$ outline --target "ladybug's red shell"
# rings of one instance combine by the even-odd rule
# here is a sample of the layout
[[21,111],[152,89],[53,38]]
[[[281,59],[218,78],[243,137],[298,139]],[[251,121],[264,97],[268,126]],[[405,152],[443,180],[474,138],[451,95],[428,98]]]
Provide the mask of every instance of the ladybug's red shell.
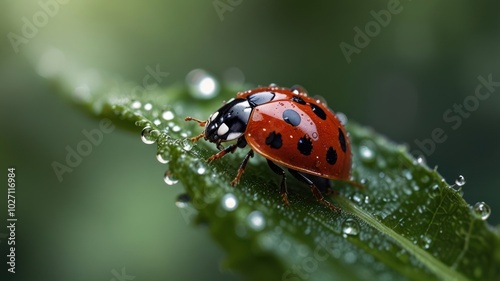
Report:
[[351,147],[345,129],[336,116],[326,105],[302,93],[294,92],[285,88],[269,87],[264,87],[237,94],[237,98],[245,98],[260,92],[272,92],[276,95],[272,101],[258,105],[252,111],[245,133],[245,139],[252,149],[266,158],[283,166],[305,173],[321,177],[339,180],[349,180],[351,168]]

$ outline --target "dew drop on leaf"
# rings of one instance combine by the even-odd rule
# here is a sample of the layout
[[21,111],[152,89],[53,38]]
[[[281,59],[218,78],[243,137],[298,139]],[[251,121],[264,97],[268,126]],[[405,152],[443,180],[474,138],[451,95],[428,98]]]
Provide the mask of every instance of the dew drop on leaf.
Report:
[[165,164],[169,163],[170,159],[168,158],[168,154],[164,151],[158,151],[156,155],[157,160],[161,163],[164,164]]
[[486,203],[482,202],[477,202],[474,206],[473,208],[474,212],[475,215],[482,220],[487,220],[491,213],[491,208]]
[[204,175],[206,172],[206,167],[202,161],[195,161],[190,165],[192,170],[194,171],[199,175]]
[[236,197],[231,193],[227,193],[222,197],[221,202],[222,208],[227,211],[232,211],[236,209],[238,205],[238,201]]
[[142,105],[140,101],[134,100],[133,100],[131,104],[131,108],[136,109],[142,108],[141,107]]
[[252,211],[247,217],[247,222],[250,228],[256,231],[259,231],[265,228],[266,222],[262,212],[258,211]]
[[190,196],[186,193],[185,193],[178,195],[178,196],[176,200],[175,205],[180,208],[185,208],[190,205],[189,204],[191,200]]
[[411,152],[411,156],[412,155],[414,159],[413,160],[413,164],[416,165],[425,165],[426,163],[426,159],[422,152],[418,151],[414,152]]
[[178,183],[179,180],[174,176],[170,170],[167,170],[164,175],[164,180],[167,185],[173,185],[177,183]]
[[148,102],[149,103],[144,104],[144,110],[149,111],[153,108],[153,105],[152,104]]
[[359,203],[363,200],[362,195],[358,194],[356,194],[352,196],[352,200],[356,203]]
[[163,119],[168,121],[173,119],[175,116],[173,112],[169,110],[167,110],[162,113],[162,117]]
[[351,236],[355,236],[359,234],[360,228],[359,223],[355,220],[351,218],[347,218],[342,224],[342,232],[344,237]]
[[181,129],[181,127],[177,125],[174,125],[172,128],[173,131],[175,132],[179,132]]
[[156,140],[158,137],[160,133],[158,130],[153,129],[150,127],[146,127],[142,130],[141,135],[141,140],[146,144],[153,144]]
[[466,182],[464,177],[462,175],[458,175],[460,176],[455,180],[455,184],[459,187],[460,187],[464,186]]
[[367,163],[372,162],[375,158],[375,153],[370,147],[363,145],[362,144],[359,149],[360,156],[362,161]]
[[192,141],[188,140],[189,139],[185,139],[181,141],[181,146],[184,151],[189,151],[193,148],[193,144]]

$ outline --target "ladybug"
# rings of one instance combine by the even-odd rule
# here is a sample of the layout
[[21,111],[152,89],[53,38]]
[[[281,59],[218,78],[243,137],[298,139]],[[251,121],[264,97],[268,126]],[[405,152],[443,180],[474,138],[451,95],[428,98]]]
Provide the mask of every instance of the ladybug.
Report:
[[[220,151],[209,158],[209,162],[219,159],[228,153],[232,153],[238,148],[250,147],[239,168],[236,177],[230,182],[233,186],[238,183],[250,158],[254,156],[254,151],[266,158],[269,166],[273,172],[281,176],[280,194],[285,205],[289,205],[285,172],[280,166],[286,167],[292,176],[309,186],[313,194],[318,201],[335,211],[341,211],[323,198],[322,191],[331,192],[328,179],[345,181],[361,188],[360,184],[350,181],[351,165],[351,148],[349,139],[344,127],[334,113],[322,101],[309,97],[304,89],[298,86],[290,88],[283,88],[272,85],[268,87],[261,87],[239,93],[216,111],[205,121],[186,116],[185,121],[195,121],[204,127],[204,132],[190,140],[196,141],[203,137],[207,141],[214,143]],[[220,143],[229,141],[237,141],[224,148]]]

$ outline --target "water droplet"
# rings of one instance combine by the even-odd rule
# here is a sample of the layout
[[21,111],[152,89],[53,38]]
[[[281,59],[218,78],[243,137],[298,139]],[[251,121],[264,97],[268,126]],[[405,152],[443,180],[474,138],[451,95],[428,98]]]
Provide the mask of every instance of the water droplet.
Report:
[[144,104],[144,108],[146,111],[150,111],[153,107],[153,105],[152,104],[148,102],[149,103]]
[[375,154],[373,150],[367,146],[362,145],[359,149],[360,156],[362,161],[367,163],[372,162],[375,158]]
[[236,197],[231,193],[230,193],[223,195],[221,202],[222,208],[227,211],[232,211],[236,209],[238,205],[238,201]]
[[201,175],[205,174],[206,170],[207,169],[203,166],[199,166],[196,171],[197,174]]
[[164,151],[158,151],[156,155],[157,160],[161,163],[163,164],[167,164],[170,160],[168,157],[168,154]]
[[243,85],[243,84],[245,80],[245,75],[239,68],[233,67],[228,69],[224,72],[224,79],[227,83],[239,85]]
[[325,98],[324,97],[319,95],[315,95],[314,98],[316,99],[316,103],[325,105],[326,106],[327,106],[327,102]]
[[156,127],[157,126],[161,125],[161,120],[157,118],[154,120],[153,119],[153,123]]
[[362,195],[356,194],[352,197],[352,200],[357,203],[360,203],[362,200]]
[[347,116],[343,113],[342,112],[338,112],[335,114],[336,116],[339,120],[339,121],[342,125],[346,125],[348,121],[348,120]]
[[487,220],[491,213],[491,208],[486,203],[482,202],[477,202],[474,206],[473,208],[474,212],[475,215],[482,220]]
[[359,223],[355,220],[351,218],[347,218],[342,224],[342,232],[345,239],[348,236],[355,236],[359,234],[360,228]]
[[412,180],[413,178],[411,172],[409,170],[405,169],[403,172],[403,174],[407,180]]
[[173,185],[177,183],[178,183],[179,180],[173,175],[171,171],[167,170],[164,175],[164,180],[167,185]]
[[191,198],[187,193],[183,193],[178,196],[176,200],[175,205],[180,208],[184,208],[188,206],[191,200]]
[[157,139],[160,134],[161,133],[157,130],[153,129],[150,127],[146,127],[142,130],[141,135],[141,140],[146,144],[153,144]]
[[196,98],[203,99],[210,99],[217,95],[219,90],[219,86],[217,81],[209,74],[205,70],[199,69],[195,69],[187,74],[186,79],[186,83],[188,84],[191,95]]
[[142,105],[140,101],[134,100],[133,102],[132,100],[131,106],[133,109],[137,109],[141,108]]
[[455,180],[455,184],[459,187],[460,187],[464,186],[466,182],[464,177],[462,175],[458,175],[460,176]]
[[264,229],[266,222],[262,212],[258,211],[252,211],[247,217],[247,222],[249,226],[249,227],[256,231],[260,231],[263,229]]
[[181,127],[177,125],[174,125],[172,128],[173,131],[175,132],[179,132],[181,129]]
[[429,249],[432,242],[432,239],[426,235],[421,235],[422,245],[424,249]]
[[193,147],[193,142],[188,139],[185,139],[181,141],[181,145],[182,149],[186,151],[190,151]]
[[419,156],[416,158],[416,162],[421,165],[422,165],[426,164],[426,160],[424,156]]
[[425,184],[426,183],[428,183],[430,179],[428,175],[423,175],[420,179],[421,182]]
[[169,110],[167,110],[162,113],[162,117],[163,119],[168,121],[173,119],[175,116],[173,112]]

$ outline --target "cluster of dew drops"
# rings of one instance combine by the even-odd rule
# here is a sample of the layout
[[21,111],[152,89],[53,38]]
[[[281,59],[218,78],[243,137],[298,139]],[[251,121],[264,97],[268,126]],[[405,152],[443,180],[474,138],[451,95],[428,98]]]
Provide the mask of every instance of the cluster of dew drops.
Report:
[[[173,142],[179,146],[183,151],[188,152],[193,148],[193,144],[188,138],[188,132],[183,132],[181,127],[174,121],[176,117],[175,111],[169,108],[159,112],[152,122],[158,129],[162,124],[165,128],[161,130],[153,128],[149,122],[143,122],[139,121],[135,124],[143,127],[141,134],[141,140],[146,144],[154,144],[155,142],[159,145],[169,142]],[[186,82],[189,94],[194,98],[200,100],[207,100],[216,97],[219,92],[219,86],[217,81],[208,73],[201,69],[195,69],[188,73],[186,77]],[[168,164],[170,160],[168,151],[163,149],[159,149],[156,155],[157,160],[163,164]],[[152,111],[153,107],[151,103],[142,104],[140,101],[134,100],[131,104],[132,109],[142,109],[145,111]],[[164,174],[164,180],[167,185],[174,185],[178,183],[178,180],[172,172],[167,169]],[[206,170],[205,166],[199,165],[196,170],[198,174],[204,174]],[[173,140],[167,133],[168,131],[179,136],[183,139]],[[179,197],[186,199],[185,195]]]
[[[141,139],[145,144],[150,144],[166,142],[175,142],[183,151],[188,152],[193,148],[193,144],[189,139],[190,136],[185,132],[183,132],[180,126],[174,122],[176,115],[172,109],[166,109],[158,114],[158,118],[156,118],[151,122],[157,127],[165,123],[167,125],[163,132],[152,127],[151,124],[138,122],[137,125],[142,126]],[[195,69],[188,73],[186,77],[186,83],[189,93],[193,98],[201,101],[215,98],[219,92],[219,84],[214,77],[204,70],[200,69]],[[250,229],[257,231],[264,229],[266,222],[265,218],[261,211],[256,210],[249,213],[246,218],[246,225]],[[231,212],[237,209],[239,203],[236,197],[231,193],[226,193],[222,198],[219,207],[219,213],[227,212]],[[234,84],[243,84],[244,77],[240,69],[234,68],[229,68],[225,74],[225,81]],[[191,199],[188,194],[182,193],[177,198],[175,205],[181,209],[191,207]],[[164,174],[164,182],[170,186],[177,184],[179,181],[175,175],[168,168]],[[147,103],[143,104],[139,101],[132,101],[131,104],[132,109],[142,109],[146,111],[150,111],[154,108],[151,103]],[[160,149],[156,155],[158,161],[163,164],[168,164],[170,160],[168,151]],[[197,174],[202,175],[206,173],[207,169],[204,165],[204,161],[198,161],[198,163],[193,163],[193,169]],[[170,131],[178,135],[184,139],[173,140],[166,133]],[[239,232],[244,236],[245,228],[240,227]]]
[[[366,164],[370,164],[375,163],[383,168],[384,165],[383,160],[378,159],[374,143],[370,140],[366,140],[361,143],[358,149],[359,156],[361,161]],[[491,213],[491,208],[484,202],[477,202],[472,208],[473,213],[476,218],[483,220],[487,220]],[[454,184],[448,186],[458,192],[460,192],[466,183],[465,177],[463,175],[459,175]],[[369,203],[369,198],[367,195],[363,200],[362,195],[356,194],[351,199],[357,203]],[[414,164],[425,165],[426,161],[424,157],[420,155],[415,157]],[[408,170],[405,176],[409,181],[413,178],[411,174]],[[362,184],[366,184],[368,180],[364,179],[360,179]],[[423,183],[429,180],[427,176],[425,179],[421,179]],[[348,229],[353,224],[352,222],[347,224],[349,226]],[[384,173],[380,173],[380,177],[384,177]]]

